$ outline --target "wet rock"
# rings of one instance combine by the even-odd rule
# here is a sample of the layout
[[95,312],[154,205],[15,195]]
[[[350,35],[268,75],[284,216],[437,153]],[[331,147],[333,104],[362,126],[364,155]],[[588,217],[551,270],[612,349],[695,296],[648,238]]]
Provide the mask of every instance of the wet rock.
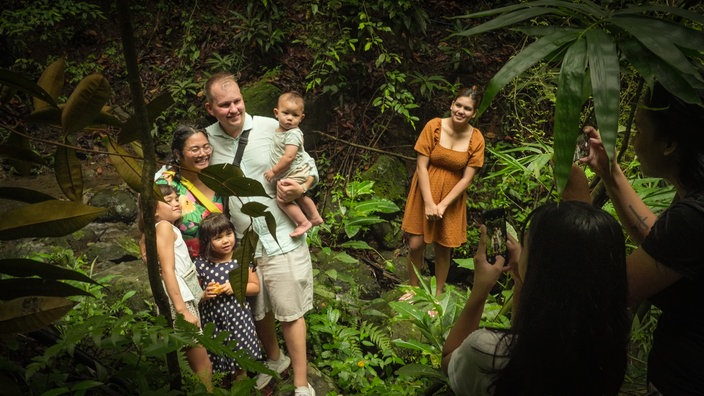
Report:
[[137,208],[137,199],[134,194],[119,187],[98,190],[89,200],[88,204],[92,206],[104,208],[108,209],[106,213],[98,217],[95,221],[104,222],[116,222],[131,223],[136,219],[138,211]]

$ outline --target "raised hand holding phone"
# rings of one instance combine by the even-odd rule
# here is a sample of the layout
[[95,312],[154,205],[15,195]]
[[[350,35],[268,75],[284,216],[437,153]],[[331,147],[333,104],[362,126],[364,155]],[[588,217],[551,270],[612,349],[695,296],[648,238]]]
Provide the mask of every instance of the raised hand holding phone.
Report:
[[486,244],[486,253],[487,261],[492,264],[496,262],[496,257],[500,255],[507,259],[507,254],[508,252],[506,244],[507,237],[506,234],[506,227],[505,210],[502,208],[485,210],[482,214],[482,222],[486,228],[487,239]]

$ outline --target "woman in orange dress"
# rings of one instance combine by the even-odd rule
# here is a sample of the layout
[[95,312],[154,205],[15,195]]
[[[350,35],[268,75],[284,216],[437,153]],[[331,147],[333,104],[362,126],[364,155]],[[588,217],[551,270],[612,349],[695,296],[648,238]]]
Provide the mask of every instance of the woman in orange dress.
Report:
[[[426,124],[414,146],[417,153],[417,166],[411,184],[401,229],[407,233],[409,252],[407,261],[410,286],[419,286],[419,281],[414,270],[423,264],[425,244],[433,243],[435,252],[435,261],[436,291],[438,295],[443,292],[450,266],[451,248],[459,247],[466,242],[467,221],[466,216],[466,191],[484,161],[484,139],[480,131],[470,124],[481,101],[481,96],[476,87],[461,89],[452,102],[450,109],[450,116],[446,118],[434,118]],[[404,301],[413,297],[413,293],[406,293],[399,300]]]

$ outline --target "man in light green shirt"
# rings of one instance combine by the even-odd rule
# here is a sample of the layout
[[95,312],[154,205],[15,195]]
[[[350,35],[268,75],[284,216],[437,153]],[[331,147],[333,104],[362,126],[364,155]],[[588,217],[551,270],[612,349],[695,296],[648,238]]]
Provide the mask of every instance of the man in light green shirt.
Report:
[[[312,263],[304,235],[294,238],[289,236],[295,226],[284,212],[280,210],[274,198],[267,197],[230,197],[230,214],[240,238],[251,222],[260,242],[256,251],[257,270],[262,288],[253,306],[253,312],[258,333],[268,357],[267,365],[273,370],[281,372],[288,366],[288,358],[280,351],[275,332],[274,318],[281,322],[281,327],[293,370],[293,379],[296,395],[316,395],[307,380],[306,329],[304,314],[313,307],[313,288]],[[214,150],[211,156],[211,164],[232,163],[243,131],[249,129],[248,142],[242,156],[240,166],[245,175],[260,182],[271,197],[278,195],[288,201],[298,198],[317,181],[317,169],[313,163],[314,176],[302,185],[287,179],[279,181],[275,187],[266,181],[264,174],[270,167],[269,155],[271,144],[278,122],[274,118],[253,116],[246,113],[244,100],[234,76],[230,74],[220,73],[211,77],[206,84],[206,111],[218,120],[206,129]],[[276,240],[270,234],[263,218],[251,218],[241,213],[242,203],[253,201],[265,204],[276,220]],[[267,381],[258,381],[258,388],[266,385]]]

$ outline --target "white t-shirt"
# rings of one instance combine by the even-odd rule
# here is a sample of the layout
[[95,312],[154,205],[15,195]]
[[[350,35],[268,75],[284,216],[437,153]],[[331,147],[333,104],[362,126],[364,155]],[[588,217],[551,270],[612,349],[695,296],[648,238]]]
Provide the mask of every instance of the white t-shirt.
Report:
[[457,396],[481,396],[494,394],[489,389],[496,376],[495,372],[505,367],[509,360],[508,347],[511,337],[504,332],[482,328],[472,332],[452,354],[448,367],[448,374],[450,387]]

